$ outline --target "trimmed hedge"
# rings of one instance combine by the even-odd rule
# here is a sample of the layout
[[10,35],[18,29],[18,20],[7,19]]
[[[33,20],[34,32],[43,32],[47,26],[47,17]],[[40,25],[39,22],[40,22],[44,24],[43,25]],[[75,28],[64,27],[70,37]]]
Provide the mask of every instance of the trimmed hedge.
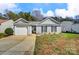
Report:
[[14,32],[12,28],[8,28],[5,30],[5,34],[9,35],[13,35],[13,31]]

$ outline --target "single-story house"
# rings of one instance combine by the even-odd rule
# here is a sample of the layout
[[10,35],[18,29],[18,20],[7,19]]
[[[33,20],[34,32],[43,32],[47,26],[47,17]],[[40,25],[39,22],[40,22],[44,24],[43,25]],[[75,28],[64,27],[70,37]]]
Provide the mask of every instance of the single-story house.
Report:
[[62,32],[72,32],[79,33],[79,23],[74,23],[74,21],[62,21],[61,24],[61,28]]
[[62,21],[61,24],[61,28],[62,32],[72,32],[72,29],[73,21]]
[[4,33],[6,28],[12,28],[13,26],[13,22],[14,24],[13,20],[6,20],[0,19],[0,33]]
[[14,26],[14,34],[17,35],[26,35],[34,33],[38,34],[51,33],[57,33],[55,34],[61,33],[61,28],[60,23],[53,19],[49,17],[44,18],[42,21],[28,21],[22,18],[19,19],[15,21]]

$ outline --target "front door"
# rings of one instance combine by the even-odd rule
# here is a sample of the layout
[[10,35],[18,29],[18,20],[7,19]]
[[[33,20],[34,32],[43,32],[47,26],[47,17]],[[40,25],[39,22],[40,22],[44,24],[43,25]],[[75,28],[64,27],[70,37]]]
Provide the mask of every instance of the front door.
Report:
[[32,26],[32,33],[35,34],[36,34],[36,26]]

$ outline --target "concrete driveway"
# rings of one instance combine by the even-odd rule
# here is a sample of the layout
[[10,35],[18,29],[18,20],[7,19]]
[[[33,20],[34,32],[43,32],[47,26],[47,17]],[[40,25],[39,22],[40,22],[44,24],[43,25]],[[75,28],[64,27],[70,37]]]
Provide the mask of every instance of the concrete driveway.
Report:
[[37,35],[32,34],[34,35],[26,36],[13,36],[15,35],[4,38],[0,39],[0,54],[3,55],[21,55],[28,54],[26,55],[31,54],[33,54],[35,44],[36,36]]

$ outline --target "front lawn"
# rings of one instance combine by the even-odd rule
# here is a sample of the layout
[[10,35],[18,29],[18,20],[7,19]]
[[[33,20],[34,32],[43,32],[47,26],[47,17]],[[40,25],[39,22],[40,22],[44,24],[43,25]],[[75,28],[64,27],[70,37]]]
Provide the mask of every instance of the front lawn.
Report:
[[65,37],[69,39],[78,38],[79,38],[79,34],[69,33],[62,33],[64,36]]
[[34,54],[37,55],[53,55],[51,54],[55,55],[53,54],[57,55],[55,54],[60,55],[74,55],[79,54],[79,34],[67,33],[62,33],[60,34],[51,34],[53,35],[50,34],[46,35],[48,34],[44,35],[38,36],[36,38],[35,50]]

